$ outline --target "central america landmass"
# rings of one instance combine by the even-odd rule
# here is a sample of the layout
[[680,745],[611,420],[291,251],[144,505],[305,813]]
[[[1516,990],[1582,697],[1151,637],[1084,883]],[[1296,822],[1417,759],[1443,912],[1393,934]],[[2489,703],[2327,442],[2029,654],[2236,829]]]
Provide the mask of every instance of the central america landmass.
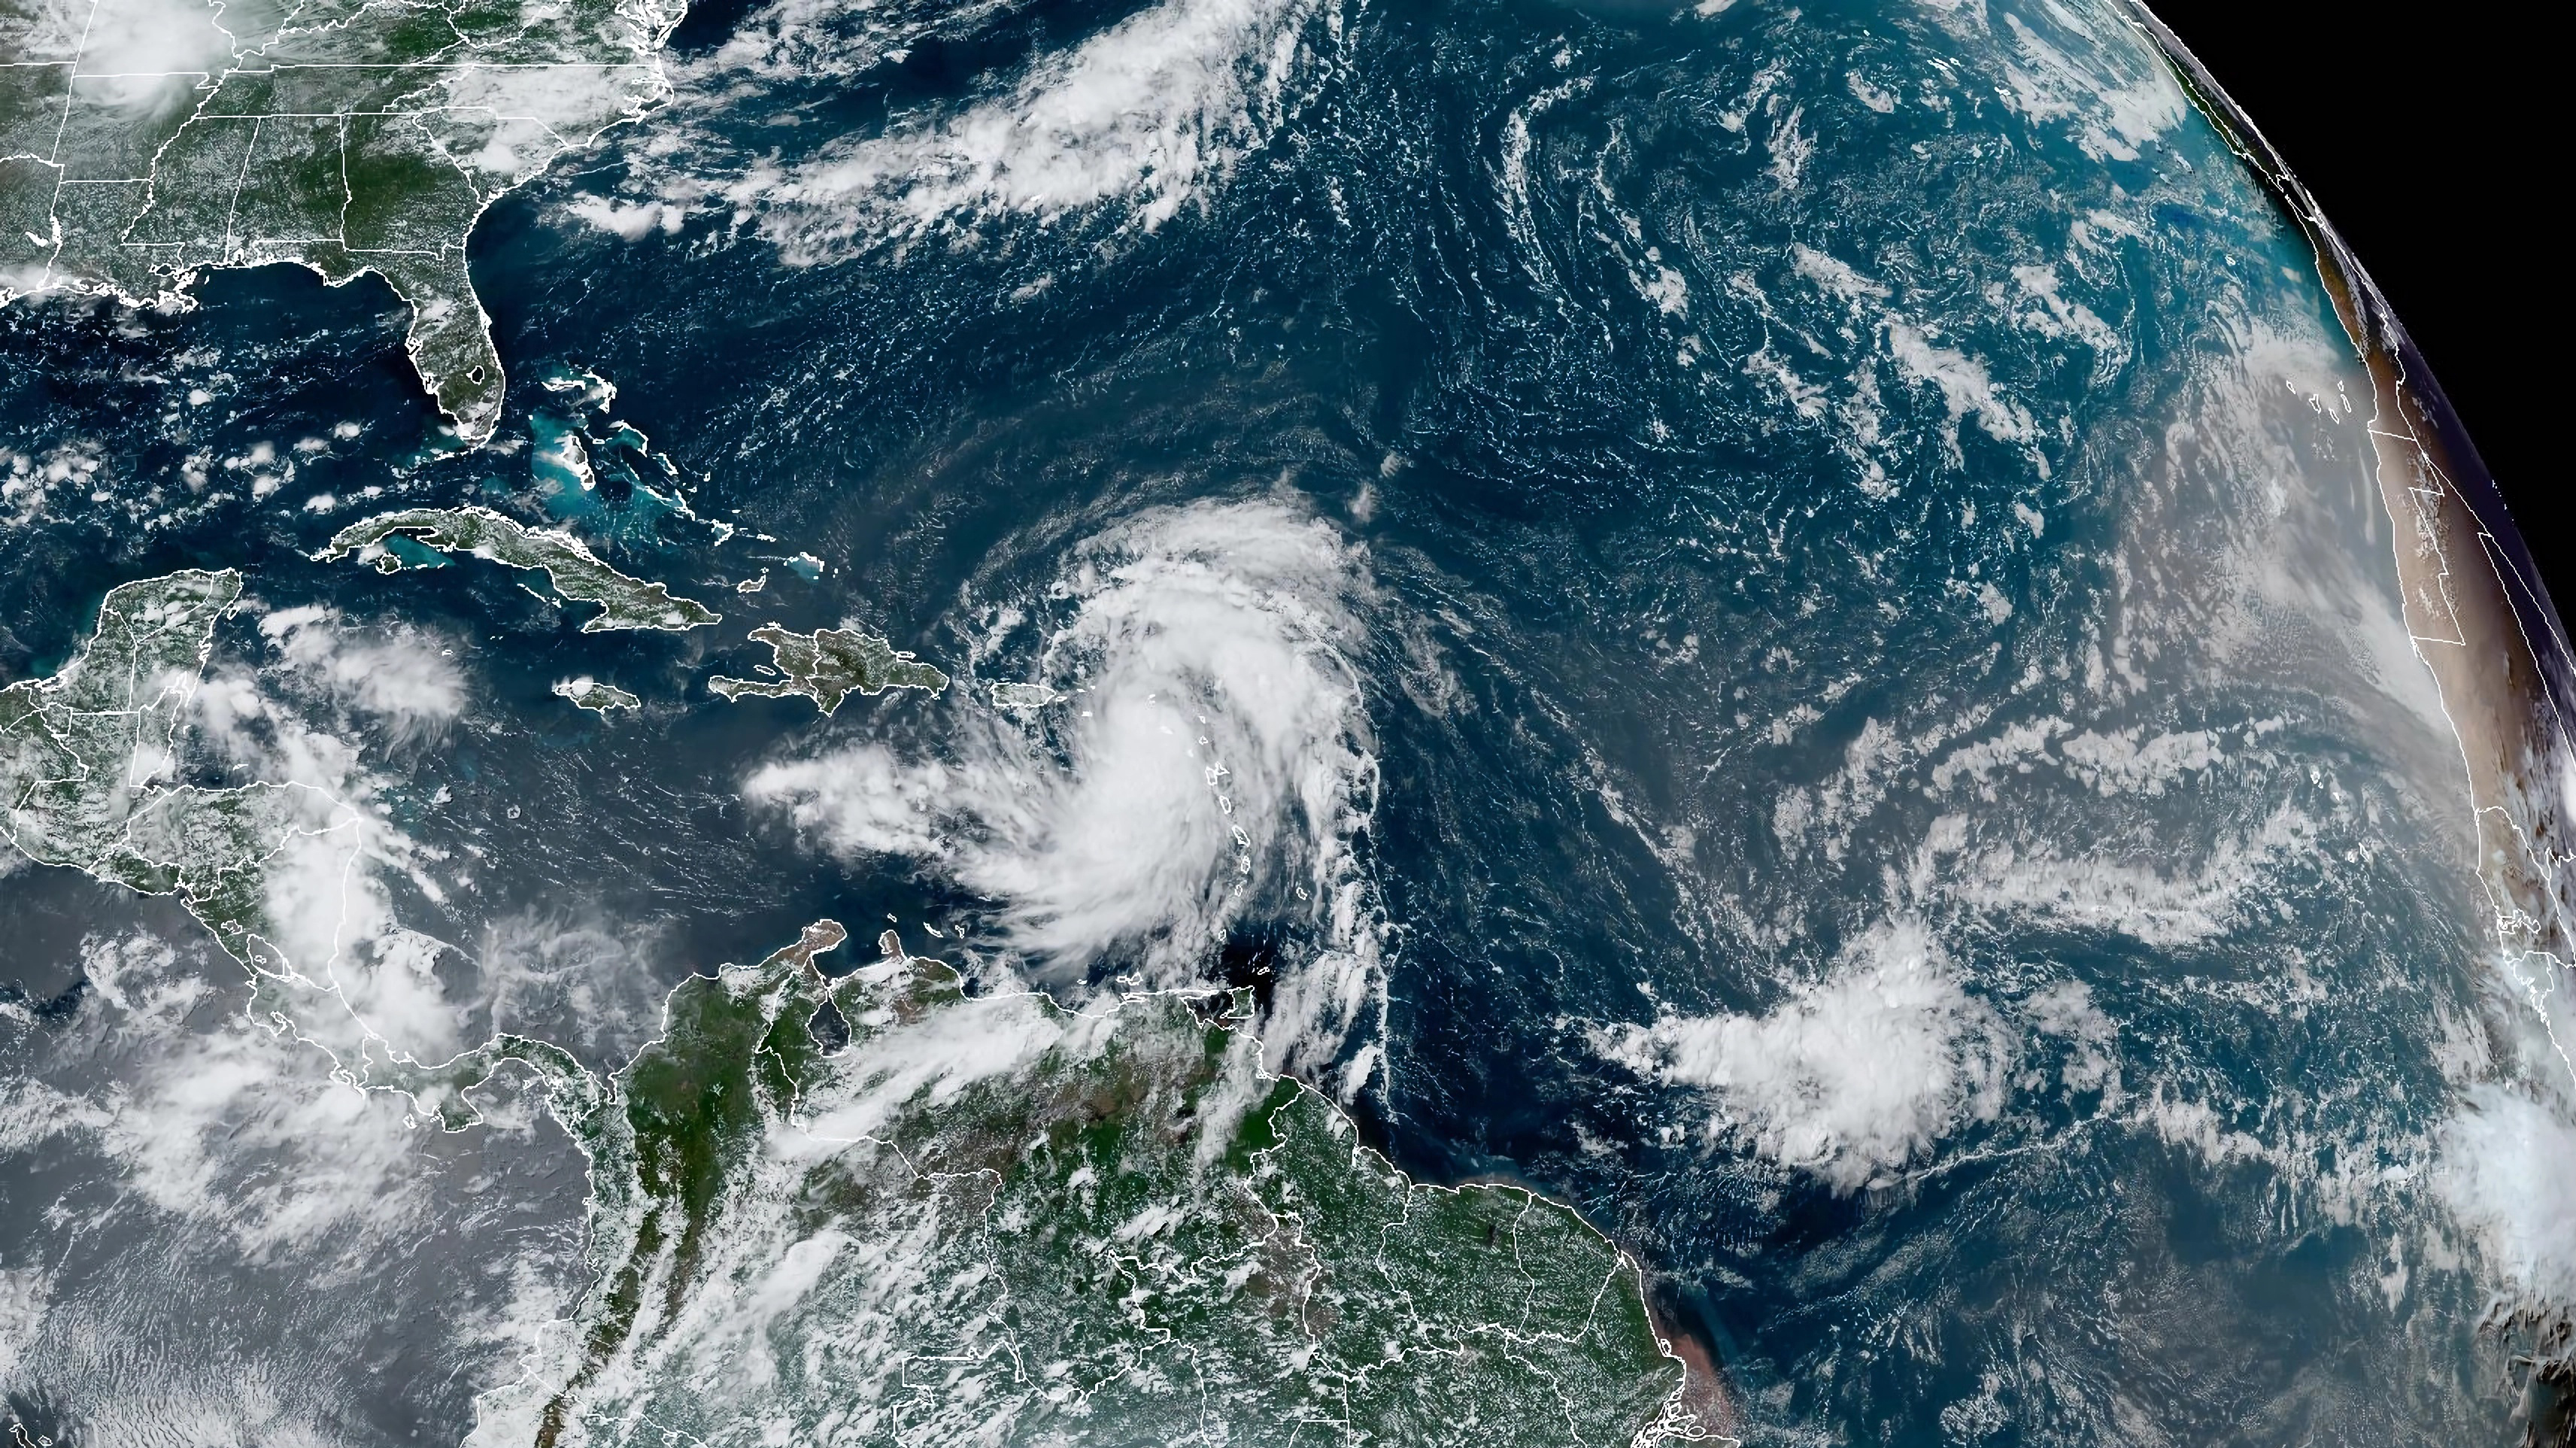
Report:
[[1686,1369],[1654,1329],[1639,1266],[1567,1207],[1518,1187],[1417,1185],[1362,1143],[1348,1115],[1309,1088],[1267,1072],[1240,993],[1136,993],[1081,1011],[1037,993],[970,994],[958,973],[883,936],[879,960],[834,978],[819,965],[847,936],[828,919],[758,964],[687,977],[667,997],[660,1037],[604,1077],[552,1042],[506,1034],[441,1063],[411,1059],[374,1028],[343,984],[366,960],[291,960],[265,864],[290,841],[351,828],[352,807],[305,786],[186,787],[170,783],[191,700],[244,580],[236,571],[187,571],[112,589],[92,635],[56,673],[0,689],[0,789],[13,845],[31,858],[180,901],[250,973],[250,1014],[323,1051],[352,1089],[401,1091],[444,1130],[475,1125],[474,1095],[511,1067],[530,1072],[588,1160],[587,1289],[517,1382],[486,1391],[469,1444],[554,1447],[627,1441],[648,1426],[708,1443],[948,1443],[964,1435],[1242,1443],[1438,1441],[1465,1432],[1498,1444],[1638,1445],[1709,1437],[1685,1406]]

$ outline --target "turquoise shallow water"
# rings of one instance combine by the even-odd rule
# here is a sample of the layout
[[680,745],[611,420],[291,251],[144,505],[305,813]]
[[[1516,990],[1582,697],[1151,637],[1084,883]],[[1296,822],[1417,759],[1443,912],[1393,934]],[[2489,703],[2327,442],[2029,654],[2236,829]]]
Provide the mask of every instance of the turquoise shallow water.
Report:
[[[1276,1062],[1340,1093],[1399,1161],[1431,1177],[1509,1176],[1569,1199],[1647,1264],[1668,1323],[1714,1356],[1728,1430],[1757,1443],[2504,1442],[2521,1389],[2488,1309],[2567,1285],[2572,1249],[2510,1244],[2553,1178],[2463,1125],[2513,1063],[2447,724],[2408,641],[2366,433],[2370,393],[2302,237],[2117,8],[2055,5],[1364,5],[1265,0],[812,11],[790,1],[701,9],[679,34],[673,103],[486,213],[471,254],[514,391],[495,449],[442,448],[372,281],[334,292],[287,271],[212,276],[186,316],[25,304],[0,315],[0,462],[26,480],[1,511],[0,678],[52,668],[113,582],[183,565],[248,567],[258,607],[225,627],[216,665],[275,708],[188,759],[211,782],[292,757],[372,796],[405,845],[381,862],[389,910],[449,946],[432,975],[468,1039],[502,1024],[620,1061],[682,972],[768,951],[817,914],[891,923],[986,984],[1232,981],[1258,990]],[[160,1392],[240,1422],[246,1382],[313,1384],[262,1421],[352,1442],[448,1441],[513,1358],[509,1323],[568,1279],[580,1188],[565,1141],[537,1116],[309,1179],[324,1128],[228,1097],[202,1115],[150,1115],[203,1174],[145,1179],[132,1132],[0,1133],[32,1172],[0,1198],[0,1266],[46,1263],[44,1331],[15,1346],[12,1410],[84,1443]],[[0,882],[19,935],[21,1078],[82,1100],[181,1101],[173,1077],[234,1056],[215,1004],[126,1018],[95,982],[161,937],[213,978],[186,926],[27,866]],[[600,635],[484,566],[379,576],[305,556],[363,509],[476,501],[512,508],[727,614],[690,635]],[[874,630],[957,679],[941,697],[723,705],[703,681],[763,663],[748,626]],[[244,1315],[218,1367],[172,1378],[99,1342]],[[607,679],[647,701],[612,721],[564,707],[553,682]],[[997,682],[1065,692],[1025,733],[987,703]],[[2566,1130],[2564,1095],[2538,1088],[2527,1144]],[[271,618],[322,609],[337,655]],[[135,1253],[165,1265],[151,1294],[119,1283]],[[576,417],[574,368],[616,385]]]

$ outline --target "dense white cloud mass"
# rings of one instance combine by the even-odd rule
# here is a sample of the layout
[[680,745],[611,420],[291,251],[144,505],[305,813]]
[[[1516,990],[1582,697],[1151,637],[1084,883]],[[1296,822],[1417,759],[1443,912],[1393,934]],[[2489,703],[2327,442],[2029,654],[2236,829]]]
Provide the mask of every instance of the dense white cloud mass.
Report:
[[1067,51],[1039,60],[1008,92],[917,126],[899,129],[783,174],[747,178],[735,198],[822,208],[788,250],[839,231],[828,214],[846,207],[874,213],[878,225],[915,232],[961,213],[988,211],[1053,216],[1119,199],[1133,199],[1136,223],[1150,229],[1169,219],[1228,171],[1277,115],[1298,57],[1298,28],[1312,8],[1301,0],[1165,0]]
[[1321,947],[1302,975],[1281,984],[1290,1037],[1337,1041],[1375,1001],[1374,914],[1352,850],[1374,807],[1375,763],[1359,682],[1343,651],[1359,632],[1366,588],[1359,553],[1323,524],[1272,502],[1198,506],[1140,514],[1080,544],[1040,610],[1053,616],[1034,674],[1066,699],[1046,710],[1038,739],[1017,717],[988,712],[965,722],[947,758],[906,758],[880,742],[762,767],[745,784],[751,798],[788,809],[797,823],[839,853],[910,855],[963,888],[998,902],[993,922],[1010,949],[1059,980],[1111,958],[1152,980],[1187,979],[1249,912],[1308,926]]
[[2467,1089],[2464,1108],[2443,1128],[2439,1143],[2438,1187],[2450,1208],[2508,1280],[2530,1299],[2560,1307],[2576,1302],[2576,1231],[2571,1231],[2565,1206],[2576,1199],[2576,1127],[2516,1089],[2482,1082]]
[[1851,1192],[1929,1152],[1936,1142],[1966,1120],[1991,1120],[2000,1112],[2014,1043],[1991,1007],[1967,993],[1919,924],[1901,923],[1872,931],[1822,980],[1802,984],[1767,1014],[1661,1015],[1651,1026],[1624,1026],[1602,1040],[1608,1055],[1647,1076],[1705,1091],[1713,1109],[1710,1131],[1737,1140],[1771,1161],[1810,1172],[1838,1192]]
[[318,687],[341,704],[379,718],[408,733],[434,727],[456,718],[464,703],[464,683],[450,648],[423,630],[407,626],[368,631],[354,629],[339,614],[318,604],[272,611],[260,619],[260,632],[276,646],[284,672]]
[[[433,968],[446,945],[399,923],[392,886],[400,881],[431,900],[443,893],[424,868],[441,855],[395,825],[382,799],[385,781],[366,766],[357,744],[316,727],[271,686],[278,678],[222,666],[212,672],[195,694],[190,749],[203,749],[274,789],[269,798],[293,829],[261,863],[267,921],[262,939],[314,993],[296,1028],[336,1052],[346,1053],[370,1038],[424,1062],[442,1060],[473,1043],[464,1036],[468,1007],[449,999]],[[269,628],[281,615],[269,614],[262,627],[288,651],[287,674],[321,681],[336,698],[338,669],[378,646],[347,641],[316,613],[295,609],[283,627]],[[455,676],[415,669],[382,687],[418,723],[455,708]],[[432,652],[424,645],[394,644],[404,659]],[[422,706],[423,697],[446,699],[444,706]]]
[[1063,49],[1045,52],[958,101],[930,104],[892,118],[882,132],[848,137],[806,154],[735,155],[722,128],[695,125],[699,106],[730,115],[748,94],[866,72],[900,60],[912,46],[998,16],[1005,3],[913,10],[894,4],[857,13],[804,0],[779,0],[748,17],[724,46],[677,72],[682,96],[655,143],[637,151],[628,199],[579,198],[568,206],[574,216],[628,241],[680,229],[689,214],[717,211],[776,245],[783,259],[798,266],[839,260],[875,246],[1005,216],[1052,220],[1097,210],[1114,215],[1116,225],[1150,231],[1207,199],[1284,122],[1313,63],[1307,37],[1322,15],[1327,35],[1339,24],[1316,0],[1163,0]]

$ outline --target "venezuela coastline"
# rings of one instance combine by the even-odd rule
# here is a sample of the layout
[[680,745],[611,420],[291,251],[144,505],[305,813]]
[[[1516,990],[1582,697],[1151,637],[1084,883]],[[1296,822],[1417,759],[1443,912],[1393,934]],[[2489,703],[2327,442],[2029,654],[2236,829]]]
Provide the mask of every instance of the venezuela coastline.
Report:
[[604,1077],[554,1043],[506,1033],[443,1061],[416,1058],[372,1021],[371,961],[295,918],[317,904],[278,887],[284,852],[310,846],[356,852],[352,807],[305,785],[206,789],[177,783],[192,700],[246,580],[238,571],[187,571],[111,589],[90,635],[55,673],[0,689],[0,798],[18,851],[139,892],[176,897],[249,977],[241,1009],[328,1057],[330,1076],[354,1090],[403,1093],[422,1124],[462,1132],[482,1120],[474,1097],[504,1070],[528,1071],[586,1159],[585,1290],[513,1382],[486,1390],[470,1444],[558,1447],[625,1442],[652,1426],[707,1442],[934,1443],[1011,1432],[1174,1441],[1211,1430],[1229,1442],[1429,1442],[1464,1428],[1497,1443],[1639,1445],[1710,1437],[1686,1405],[1690,1374],[1650,1317],[1640,1266],[1567,1207],[1515,1186],[1420,1186],[1361,1143],[1351,1119],[1322,1095],[1263,1068],[1245,993],[1150,991],[1072,1010],[1041,993],[968,994],[958,973],[883,936],[879,960],[835,977],[820,968],[847,932],[826,919],[756,965],[687,976],[665,998],[661,1035]]

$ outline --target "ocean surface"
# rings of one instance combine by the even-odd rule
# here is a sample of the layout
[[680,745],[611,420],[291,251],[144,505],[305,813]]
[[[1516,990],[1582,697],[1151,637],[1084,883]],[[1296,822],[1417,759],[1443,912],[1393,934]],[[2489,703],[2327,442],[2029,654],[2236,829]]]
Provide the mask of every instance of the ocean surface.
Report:
[[[1252,986],[1270,1061],[1336,1096],[1396,1161],[1430,1180],[1512,1179],[1569,1201],[1645,1263],[1664,1322],[1719,1365],[1722,1427],[1752,1443],[2504,1442],[2521,1392],[2494,1309],[2576,1284],[2576,1248],[2532,1226],[2565,1096],[2513,1087],[2453,738],[2407,636],[2367,436],[2370,390],[2303,238],[2116,6],[1258,0],[830,6],[729,1],[693,10],[669,54],[673,100],[489,208],[471,235],[472,272],[512,382],[493,443],[455,446],[410,370],[390,289],[279,268],[209,274],[186,312],[54,299],[0,309],[0,680],[58,666],[113,584],[186,566],[247,569],[252,602],[223,628],[183,765],[201,783],[299,777],[365,803],[365,909],[425,937],[420,1042],[540,1035],[609,1070],[653,1035],[672,983],[776,948],[825,914],[957,963],[978,989]],[[0,1359],[21,1421],[100,1445],[200,1413],[206,1441],[452,1442],[576,1283],[580,1158],[528,1101],[459,1136],[414,1129],[235,1017],[235,970],[176,908],[25,863],[0,875],[19,1080],[0,1096],[0,1262],[52,1306]],[[373,511],[470,503],[569,527],[612,564],[725,614],[692,633],[592,633],[518,574],[465,559],[388,576],[310,555]],[[705,682],[767,661],[748,628],[863,626],[951,675],[942,694],[723,703]],[[644,700],[604,719],[551,692],[585,675]],[[1040,711],[995,707],[1012,682],[1063,695]]]

